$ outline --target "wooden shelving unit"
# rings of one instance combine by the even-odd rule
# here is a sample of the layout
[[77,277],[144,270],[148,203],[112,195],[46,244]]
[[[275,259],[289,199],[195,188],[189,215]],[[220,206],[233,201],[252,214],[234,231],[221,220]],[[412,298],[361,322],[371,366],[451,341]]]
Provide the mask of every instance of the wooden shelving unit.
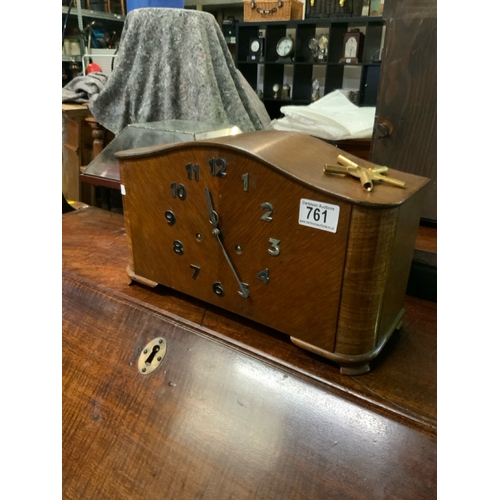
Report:
[[[352,92],[352,101],[361,106],[375,106],[376,102],[380,73],[385,23],[381,17],[358,17],[356,18],[312,19],[298,21],[237,23],[236,50],[236,65],[255,90],[262,92],[262,98],[272,118],[279,116],[279,108],[285,104],[308,104],[312,102],[312,81],[317,78],[320,83],[320,97],[337,89],[342,89]],[[364,34],[364,44],[359,63],[341,63],[344,35],[349,31],[356,28]],[[313,37],[325,34],[329,41],[326,61],[316,62],[309,46],[309,42]],[[292,61],[280,62],[276,49],[277,41],[286,36],[292,36],[295,44],[295,49]],[[258,36],[264,40],[264,51],[259,61],[248,61],[250,41]],[[273,88],[276,83],[281,86],[286,83],[291,86],[290,99],[275,98]]]

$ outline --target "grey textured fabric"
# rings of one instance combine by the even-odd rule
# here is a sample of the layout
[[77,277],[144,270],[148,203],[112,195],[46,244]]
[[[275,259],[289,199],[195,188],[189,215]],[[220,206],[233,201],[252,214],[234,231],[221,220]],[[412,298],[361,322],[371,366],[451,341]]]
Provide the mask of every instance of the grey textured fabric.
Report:
[[244,132],[269,128],[271,120],[262,102],[235,66],[221,30],[212,14],[200,11],[171,8],[143,8],[133,10],[127,15],[114,68],[104,89],[90,98],[89,108],[96,120],[103,126],[116,134],[129,124],[178,119],[237,126]]
[[91,96],[96,95],[104,88],[108,77],[104,73],[94,72],[84,76],[78,76],[74,78],[66,85],[62,89],[62,102],[68,102],[81,103],[88,102]]

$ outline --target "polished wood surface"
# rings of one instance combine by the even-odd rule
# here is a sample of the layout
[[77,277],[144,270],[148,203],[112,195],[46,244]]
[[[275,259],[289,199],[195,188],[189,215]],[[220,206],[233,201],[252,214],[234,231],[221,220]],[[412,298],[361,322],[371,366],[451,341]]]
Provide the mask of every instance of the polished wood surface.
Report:
[[[403,301],[419,219],[420,192],[427,182],[426,178],[403,175],[407,188],[377,185],[372,192],[365,192],[356,178],[323,175],[325,162],[335,162],[341,150],[320,140],[303,134],[274,131],[262,131],[190,143],[155,146],[119,153],[124,211],[130,243],[130,276],[134,279],[162,284],[290,335],[297,344],[342,364],[343,368],[363,373],[369,370],[369,364],[401,322]],[[323,206],[335,206],[339,216],[336,231],[299,223],[299,208],[304,200]],[[226,254],[221,251],[208,218],[207,188],[216,212]],[[211,174],[209,166],[216,157],[224,161],[224,178]],[[233,271],[250,289],[249,297],[242,299]],[[261,221],[265,204],[273,207],[272,219]],[[269,256],[270,240],[279,241],[279,253]],[[263,269],[269,273],[268,283],[258,278]],[[189,176],[186,167],[197,168],[197,176]],[[223,285],[224,293],[214,293],[216,283]],[[370,163],[349,155],[357,163]],[[174,190],[182,186],[182,196]],[[164,219],[167,212],[173,220]],[[243,178],[249,179],[244,189]]]
[[351,225],[342,290],[338,328],[338,334],[335,350],[347,354],[358,354],[370,351],[376,347],[377,337],[374,333],[374,327],[380,320],[380,313],[385,291],[392,253],[391,249],[394,239],[397,220],[399,214],[398,209],[378,210],[374,211],[359,207],[355,207],[352,212]]
[[171,318],[180,318],[200,326],[207,332],[249,350],[289,366],[292,359],[294,368],[311,377],[376,405],[382,409],[416,424],[431,432],[436,431],[436,316],[437,304],[407,296],[404,304],[406,320],[402,329],[393,336],[379,359],[373,361],[373,371],[361,377],[347,377],[340,375],[339,368],[336,364],[295,347],[285,335],[242,318],[162,286],[153,289],[130,281],[127,275],[128,255],[124,216],[119,214],[91,207],[63,215],[62,219],[63,237],[63,271],[145,304]]
[[420,226],[418,232],[418,236],[415,247],[416,250],[437,254],[437,228],[431,227]]
[[[153,289],[128,281],[125,269],[129,261],[123,216],[91,207],[63,214],[63,498],[127,498],[212,499],[233,498],[284,499],[354,498],[358,499],[427,499],[436,497],[436,304],[406,297],[407,323],[389,342],[385,359],[376,360],[372,372],[361,377],[341,376],[337,365],[298,348],[281,334],[161,286]],[[156,372],[144,377],[137,369],[138,354],[152,338],[162,335],[168,343],[167,356]]]
[[[193,152],[199,150],[206,150],[207,161],[212,157],[208,155],[212,147],[221,154],[244,156],[250,154],[263,162],[272,169],[308,187],[329,195],[333,194],[340,199],[356,204],[377,206],[378,208],[394,206],[401,204],[426,185],[429,181],[424,177],[389,168],[387,176],[406,182],[405,190],[383,183],[377,184],[373,191],[367,192],[360,188],[360,182],[356,179],[325,175],[323,171],[325,163],[337,163],[337,156],[341,154],[361,166],[369,168],[379,165],[357,157],[319,139],[300,133],[271,130],[263,130],[191,143],[190,147]],[[186,149],[186,143],[159,145],[118,152],[116,156],[126,168],[133,163],[146,158],[165,157],[166,154]]]

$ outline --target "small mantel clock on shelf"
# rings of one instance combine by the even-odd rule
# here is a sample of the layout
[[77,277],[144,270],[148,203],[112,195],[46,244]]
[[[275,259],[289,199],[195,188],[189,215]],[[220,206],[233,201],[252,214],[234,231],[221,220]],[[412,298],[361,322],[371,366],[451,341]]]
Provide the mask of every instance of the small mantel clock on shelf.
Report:
[[276,48],[276,52],[278,56],[277,62],[287,63],[291,63],[294,54],[295,48],[295,42],[292,36],[288,35],[280,39],[277,44]]
[[247,57],[247,61],[252,62],[260,62],[263,54],[264,46],[264,38],[258,37],[252,37],[249,42],[249,54]]
[[281,99],[285,100],[290,99],[291,89],[290,85],[286,83],[284,85],[283,83],[281,94]]
[[364,42],[364,34],[358,29],[353,29],[344,34],[343,51],[343,57],[338,61],[341,63],[345,63],[349,64],[353,63],[357,63],[361,61]]

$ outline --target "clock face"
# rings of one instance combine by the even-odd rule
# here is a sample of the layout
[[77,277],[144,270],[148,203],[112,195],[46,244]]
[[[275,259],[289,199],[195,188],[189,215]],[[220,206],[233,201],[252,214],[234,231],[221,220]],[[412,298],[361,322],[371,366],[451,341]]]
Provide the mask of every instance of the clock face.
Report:
[[251,44],[250,49],[251,47],[251,51],[255,53],[259,51],[260,47],[260,43],[256,40],[254,40]]
[[[240,151],[219,145],[198,145],[174,148],[160,156],[141,159],[140,168],[134,168],[134,162],[122,164],[121,180],[125,187],[124,208],[127,220],[127,231],[131,236],[134,273],[140,276],[221,307],[331,351],[334,343],[351,208],[349,204],[324,193],[316,191],[284,175],[274,167]],[[318,281],[328,285],[319,288]]]
[[352,58],[356,57],[357,47],[357,40],[355,37],[351,36],[352,37],[349,37],[345,45],[345,57],[348,58]]
[[274,84],[273,86],[273,90],[274,92],[278,92],[280,89],[280,85],[278,84]]
[[279,56],[282,57],[286,57],[290,56],[293,51],[294,45],[292,38],[288,37],[284,37],[278,42],[276,50]]

